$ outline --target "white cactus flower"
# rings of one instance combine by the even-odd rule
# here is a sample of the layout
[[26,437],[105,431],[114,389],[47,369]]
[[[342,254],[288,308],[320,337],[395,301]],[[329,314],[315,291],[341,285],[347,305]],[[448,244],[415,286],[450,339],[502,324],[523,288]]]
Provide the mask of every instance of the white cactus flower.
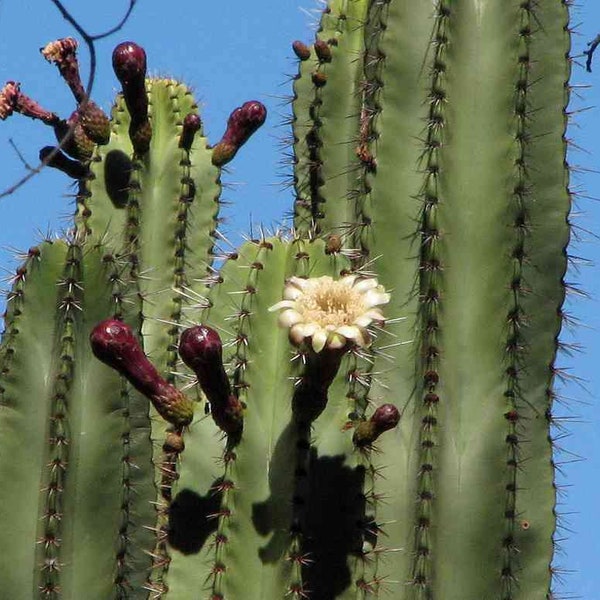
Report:
[[270,307],[269,311],[281,310],[279,317],[279,325],[289,328],[290,341],[297,345],[309,339],[314,351],[318,353],[325,348],[340,349],[350,342],[360,347],[368,347],[372,341],[368,329],[373,323],[381,323],[385,320],[380,308],[375,308],[389,302],[390,296],[378,282],[376,278],[362,278],[355,274],[350,274],[336,280],[328,276],[307,279],[292,277],[287,280],[283,295],[285,299]]

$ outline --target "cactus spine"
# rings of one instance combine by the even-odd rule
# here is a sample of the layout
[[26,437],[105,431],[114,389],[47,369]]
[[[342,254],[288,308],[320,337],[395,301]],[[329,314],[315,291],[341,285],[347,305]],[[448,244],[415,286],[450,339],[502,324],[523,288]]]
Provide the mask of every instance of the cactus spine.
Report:
[[[316,599],[389,597],[400,600],[551,599],[556,500],[550,431],[569,235],[569,173],[564,153],[570,45],[567,1],[441,0],[429,4],[392,0],[330,0],[313,44],[293,43],[299,66],[292,108],[295,197],[291,231],[251,240],[223,258],[217,250],[220,171],[265,119],[265,107],[251,100],[233,111],[222,140],[209,146],[192,95],[181,82],[145,78],[145,54],[135,43],[119,44],[112,58],[123,89],[112,110],[109,143],[96,145],[83,125],[106,122],[71,82],[80,109],[66,121],[36,106],[36,115],[63,135],[73,128],[72,140],[49,162],[78,180],[77,207],[71,236],[31,249],[13,279],[0,354],[0,525],[13,541],[12,557],[0,561],[1,594],[8,598]],[[33,106],[12,81],[0,93],[0,118]],[[126,352],[117,356],[101,343],[107,333],[124,334]],[[77,62],[70,53],[68,69],[70,79]],[[72,40],[48,47],[74,49]]]

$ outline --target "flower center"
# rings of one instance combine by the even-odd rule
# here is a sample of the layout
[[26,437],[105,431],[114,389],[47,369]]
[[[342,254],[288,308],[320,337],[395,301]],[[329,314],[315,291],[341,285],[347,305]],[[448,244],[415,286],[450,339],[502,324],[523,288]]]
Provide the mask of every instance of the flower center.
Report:
[[299,307],[305,322],[316,322],[323,327],[337,327],[350,324],[365,310],[360,293],[355,291],[347,286],[335,281],[317,282],[313,290],[309,290],[298,299]]

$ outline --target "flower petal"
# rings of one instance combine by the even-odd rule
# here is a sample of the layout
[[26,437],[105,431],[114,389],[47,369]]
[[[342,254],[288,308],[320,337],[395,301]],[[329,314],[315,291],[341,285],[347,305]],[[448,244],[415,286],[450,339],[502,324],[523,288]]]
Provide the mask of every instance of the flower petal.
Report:
[[300,323],[293,325],[290,329],[290,337],[294,342],[298,344],[302,342],[306,338],[312,336],[319,327],[316,323]]
[[334,333],[330,335],[327,345],[329,348],[336,349],[340,349],[345,346],[347,342],[347,338],[338,332],[334,332]]
[[303,317],[300,313],[293,309],[288,309],[280,313],[278,321],[279,324],[284,327],[290,327],[302,321]]
[[285,300],[295,301],[302,296],[304,292],[301,289],[294,285],[285,285],[284,292],[283,296]]
[[379,285],[378,288],[369,290],[363,294],[363,303],[366,308],[370,308],[377,305],[386,304],[390,301],[390,294],[383,292],[383,288]]
[[353,323],[355,326],[366,328],[374,322],[380,323],[386,321],[383,315],[379,309],[370,309],[355,319]]
[[373,278],[363,278],[358,281],[354,284],[353,289],[358,292],[363,293],[371,289],[378,287],[377,279]]
[[321,352],[325,346],[328,336],[327,332],[324,329],[320,328],[312,335],[312,344],[313,350],[317,353]]
[[350,287],[354,286],[355,283],[358,278],[358,274],[350,274],[341,278],[338,282],[340,284]]
[[289,309],[296,308],[296,305],[294,301],[290,300],[283,300],[268,308],[268,312],[273,312],[277,310],[285,308]]
[[361,336],[360,332],[359,327],[351,325],[344,325],[336,328],[336,333],[345,337],[345,338],[353,340]]

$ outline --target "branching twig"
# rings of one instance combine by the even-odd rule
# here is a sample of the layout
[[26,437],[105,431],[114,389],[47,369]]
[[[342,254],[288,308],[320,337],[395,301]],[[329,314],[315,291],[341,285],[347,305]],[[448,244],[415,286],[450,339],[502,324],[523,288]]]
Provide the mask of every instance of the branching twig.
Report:
[[586,64],[586,68],[587,72],[592,72],[592,62],[593,54],[600,43],[600,33],[592,41],[587,44],[589,49],[582,52],[587,55]]
[[[87,32],[64,6],[60,0],[51,0],[52,4],[57,8],[65,20],[69,22],[82,38],[88,48],[90,59],[90,72],[86,87],[86,99],[81,103],[80,108],[85,108],[87,101],[91,94],[96,72],[96,53],[95,42],[99,40],[107,37],[119,31],[125,24],[129,18],[138,0],[129,0],[129,5],[124,15],[116,25],[103,33],[92,35]],[[0,199],[6,196],[11,195],[34,176],[40,172],[56,155],[70,139],[77,124],[77,120],[75,118],[67,133],[56,148],[41,162],[35,167],[29,167],[29,172],[12,185],[0,192]]]

